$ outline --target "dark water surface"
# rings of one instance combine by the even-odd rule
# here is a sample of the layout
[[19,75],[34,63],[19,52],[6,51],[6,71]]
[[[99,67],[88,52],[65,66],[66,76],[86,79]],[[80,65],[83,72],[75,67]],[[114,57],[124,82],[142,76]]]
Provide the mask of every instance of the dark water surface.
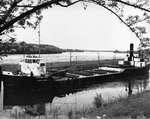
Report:
[[39,108],[41,112],[47,111],[58,108],[63,111],[71,109],[75,109],[75,110],[83,108],[89,108],[93,106],[93,102],[95,97],[99,94],[101,94],[102,98],[106,101],[107,101],[123,96],[125,97],[132,94],[140,92],[145,90],[149,90],[150,88],[150,82],[149,74],[146,74],[146,75],[121,77],[123,78],[122,79],[121,81],[108,82],[104,82],[99,84],[93,84],[89,86],[84,87],[78,87],[75,89],[71,91],[72,90],[66,90],[63,93],[63,89],[57,89],[57,87],[56,87],[50,91],[42,91],[38,90],[26,91],[18,90],[13,91],[13,89],[9,90],[10,89],[5,89],[4,94],[4,107],[6,108],[18,105],[18,106],[35,109],[35,110]]

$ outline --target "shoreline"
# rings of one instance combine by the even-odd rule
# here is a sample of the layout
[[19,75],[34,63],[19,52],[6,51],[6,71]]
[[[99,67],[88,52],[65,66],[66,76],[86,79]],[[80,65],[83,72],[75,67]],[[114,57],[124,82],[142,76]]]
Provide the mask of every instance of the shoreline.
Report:
[[135,118],[142,116],[146,118],[137,118],[140,119],[146,119],[150,117],[150,91],[148,90],[149,91],[144,91],[140,93],[134,94],[128,97],[124,98],[121,97],[117,99],[116,100],[111,102],[111,101],[104,105],[99,108],[94,108],[93,110],[95,111],[90,112],[89,115],[94,115],[103,116],[104,114],[111,119],[116,119],[114,118],[123,119],[129,119],[130,116],[130,119],[137,119]]
[[[150,103],[150,91],[143,91],[143,92],[136,94],[133,95],[129,97],[121,97],[117,99],[106,103],[102,106],[98,108],[94,107],[88,108],[83,109],[76,112],[74,111],[76,110],[71,110],[65,115],[57,115],[57,119],[62,119],[60,118],[64,117],[64,119],[150,119],[150,107],[149,109]],[[21,118],[19,117],[23,115],[24,119],[29,119],[24,117],[30,117],[28,118],[36,119],[40,117],[37,115],[29,115],[29,114],[25,112],[23,113],[19,110],[22,115],[15,115],[12,115],[13,111],[14,111],[12,106],[12,109],[6,109],[0,112],[0,118],[10,119],[11,118],[14,116],[17,118]],[[52,117],[55,115],[51,114],[44,114],[46,115],[41,115],[42,119],[47,119],[47,117]],[[18,107],[18,109],[23,109],[20,107]],[[15,107],[17,107],[18,106],[13,106]],[[17,112],[15,113],[17,114]],[[69,118],[70,117],[72,118]]]

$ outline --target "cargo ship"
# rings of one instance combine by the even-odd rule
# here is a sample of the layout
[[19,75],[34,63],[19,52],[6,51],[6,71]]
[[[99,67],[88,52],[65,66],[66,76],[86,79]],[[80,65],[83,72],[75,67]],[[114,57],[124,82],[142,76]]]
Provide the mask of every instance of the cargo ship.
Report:
[[15,86],[19,88],[25,88],[23,89],[30,88],[37,88],[38,90],[38,87],[45,89],[47,87],[52,87],[68,85],[72,86],[73,85],[84,84],[93,82],[93,83],[109,81],[109,80],[113,80],[117,78],[125,77],[133,75],[142,75],[143,73],[147,73],[149,70],[149,63],[148,59],[138,56],[134,56],[134,48],[133,44],[130,44],[130,54],[126,56],[124,60],[119,61],[117,65],[106,66],[102,66],[91,70],[75,71],[71,72],[67,71],[57,72],[50,75],[47,73],[46,68],[46,64],[41,57],[33,56],[26,56],[23,61],[19,63],[20,65],[20,71],[18,74],[14,74],[11,72],[1,71],[0,75],[0,79],[3,80],[5,85],[9,87],[10,86]]

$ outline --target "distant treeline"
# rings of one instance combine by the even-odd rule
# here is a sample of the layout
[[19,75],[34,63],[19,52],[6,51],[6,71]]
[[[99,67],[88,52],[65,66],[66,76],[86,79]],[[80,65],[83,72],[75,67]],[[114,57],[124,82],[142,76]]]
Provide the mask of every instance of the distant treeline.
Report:
[[42,44],[40,46],[37,44],[31,44],[24,42],[20,42],[18,43],[14,41],[12,42],[13,41],[10,41],[6,42],[0,42],[0,53],[3,54],[37,54],[39,53],[39,49],[40,49],[40,53],[43,54],[53,54],[65,52],[79,52],[83,50],[78,50],[74,49],[76,50],[68,49],[62,49],[52,45]]

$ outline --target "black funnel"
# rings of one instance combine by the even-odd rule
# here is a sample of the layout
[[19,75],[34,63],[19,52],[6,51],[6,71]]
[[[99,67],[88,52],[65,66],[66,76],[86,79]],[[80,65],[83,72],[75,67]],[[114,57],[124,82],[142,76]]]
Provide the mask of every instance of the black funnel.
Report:
[[134,54],[134,44],[132,42],[130,45],[130,54],[129,61],[132,61],[132,59],[134,55],[133,52]]

